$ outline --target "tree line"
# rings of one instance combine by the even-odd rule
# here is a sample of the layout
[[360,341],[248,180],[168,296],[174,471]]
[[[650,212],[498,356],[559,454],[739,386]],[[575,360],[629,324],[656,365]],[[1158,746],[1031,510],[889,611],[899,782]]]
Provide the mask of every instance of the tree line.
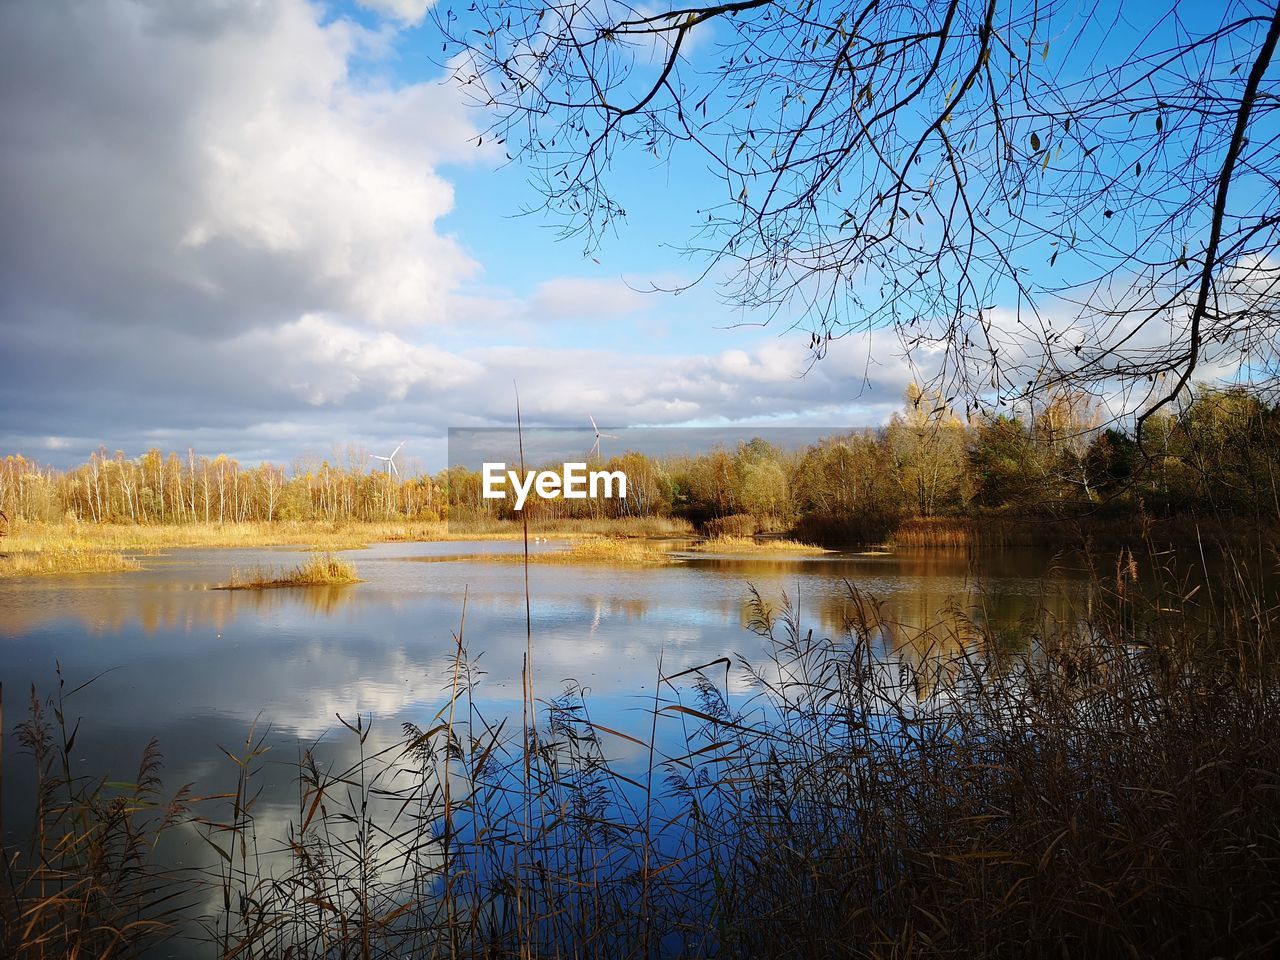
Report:
[[[1269,523],[1280,519],[1280,407],[1244,387],[1204,388],[1177,413],[1160,413],[1146,421],[1141,438],[1109,422],[1088,394],[1059,389],[1021,412],[960,415],[939,395],[911,385],[902,409],[883,427],[840,434],[794,451],[758,439],[694,456],[655,459],[631,452],[607,460],[605,467],[627,472],[628,496],[619,501],[539,501],[525,508],[533,517],[628,516],[680,516],[711,532],[742,533],[789,530],[828,540],[881,540],[906,521],[921,518],[1077,519],[1103,521],[1186,516],[1245,517]],[[511,517],[508,501],[481,501],[479,475],[455,468],[450,492],[455,516]]]
[[103,449],[92,453],[87,462],[64,471],[51,468],[17,454],[0,461],[0,508],[16,519],[40,522],[71,520],[82,522],[160,524],[302,521],[368,521],[394,519],[434,519],[442,515],[438,488],[428,475],[399,479],[365,468],[363,459],[354,455],[317,462],[299,461],[290,469],[269,462],[247,467],[222,454],[211,458],[189,450],[184,454],[151,449],[137,459]]
[[[1181,410],[1148,418],[1141,435],[1107,424],[1087,394],[1059,390],[1020,412],[962,417],[937,394],[912,385],[902,408],[885,426],[833,436],[800,449],[785,449],[760,438],[694,455],[655,457],[629,450],[599,465],[627,473],[627,496],[616,500],[531,500],[525,509],[531,521],[636,517],[682,518],[714,534],[795,530],[818,539],[879,540],[912,518],[1116,518],[1197,516],[1244,517],[1266,523],[1280,520],[1280,407],[1245,387],[1203,388]],[[152,451],[133,459],[99,450],[75,468],[57,471],[17,455],[0,460],[0,509],[15,520],[123,523],[229,523],[253,521],[513,520],[512,500],[485,500],[479,471],[457,466],[429,475],[394,477],[370,468],[355,453],[329,461],[298,461],[291,469],[268,463],[247,467],[230,458]]]

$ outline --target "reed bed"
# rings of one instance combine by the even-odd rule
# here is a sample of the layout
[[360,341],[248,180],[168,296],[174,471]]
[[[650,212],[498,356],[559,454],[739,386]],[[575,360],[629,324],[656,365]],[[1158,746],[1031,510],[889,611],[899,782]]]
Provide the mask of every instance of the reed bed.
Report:
[[[1153,552],[1098,566],[1090,595],[1070,617],[1033,617],[1016,649],[986,634],[980,609],[955,609],[924,633],[892,620],[877,599],[851,588],[845,633],[825,639],[806,629],[785,600],[776,610],[755,596],[751,628],[765,643],[766,657],[658,668],[645,708],[625,730],[599,723],[580,688],[537,699],[526,675],[521,712],[504,718],[486,707],[483,676],[460,623],[439,712],[378,749],[369,717],[344,718],[355,761],[339,769],[308,753],[296,765],[297,807],[285,836],[261,836],[254,809],[265,746],[254,731],[229,758],[238,785],[187,821],[218,853],[200,882],[218,894],[200,921],[195,949],[220,958],[594,957],[1268,957],[1280,941],[1280,698],[1276,652],[1280,611],[1257,586],[1275,572],[1235,566],[1210,607],[1169,555]],[[43,859],[12,854],[2,947],[12,956],[34,956],[31,939],[52,891],[79,888],[79,862],[40,888]],[[173,922],[140,855],[136,894],[94,901],[96,910],[129,905],[131,940],[92,944],[96,956],[124,956]],[[31,734],[29,749],[55,780],[65,740]],[[41,930],[120,929],[122,920],[49,922]],[[94,826],[72,803],[66,837]],[[136,804],[126,817],[154,818],[158,807]]]
[[[357,549],[376,542],[484,540],[515,540],[523,538],[523,529],[517,521],[424,521],[420,522],[298,521],[205,523],[151,525],[72,522],[55,524],[26,522],[14,524],[2,543],[5,554],[33,554],[56,550],[105,551],[135,550],[145,551],[176,547],[205,547],[304,546],[325,550]],[[616,518],[532,521],[528,529],[536,535],[559,538],[603,536],[614,538],[678,537],[691,535],[692,526],[679,518]]]
[[[535,517],[529,518],[528,531],[532,535],[555,538],[578,538],[601,537],[616,539],[654,539],[690,537],[694,535],[694,528],[686,519],[675,517],[642,517],[539,519]],[[520,539],[523,535],[523,526],[520,520],[449,520],[445,539],[491,538],[496,539]]]
[[259,567],[247,573],[233,571],[231,580],[228,584],[215,588],[227,590],[253,590],[290,587],[346,585],[361,582],[354,565],[349,562],[341,560],[328,553],[313,555],[292,570],[285,572],[273,571]]
[[829,551],[823,547],[790,539],[776,538],[756,539],[752,537],[732,536],[726,535],[709,538],[693,545],[687,549],[698,552],[733,553],[738,554],[751,553],[823,554]]
[[80,522],[49,524],[25,522],[16,525],[3,543],[6,550],[18,552],[38,551],[52,546],[71,545],[100,549],[156,550],[172,547],[200,547],[311,546],[322,549],[354,549],[372,542],[438,539],[445,532],[443,523],[389,522],[385,523],[286,521],[282,522],[204,523],[151,525]]
[[[163,795],[160,777],[162,757],[155,739],[144,750],[131,783],[74,775],[71,754],[80,725],[66,722],[65,683],[59,668],[56,693],[45,703],[32,688],[27,719],[16,726],[16,739],[32,764],[36,778],[27,838],[23,844],[6,844],[0,870],[0,955],[13,960],[59,960],[83,957],[131,957],[163,937],[182,917],[196,908],[201,878],[161,867],[153,856],[157,844],[187,819],[192,796],[189,786]],[[4,715],[3,692],[0,688],[0,722]]]
[[[563,549],[543,551],[529,554],[528,562],[540,564],[605,564],[626,566],[635,565],[649,566],[671,564],[677,562],[668,552],[641,539],[629,539],[609,537],[594,537],[573,542]],[[523,563],[526,557],[521,553],[494,553],[469,556],[465,559],[512,563]]]
[[[1016,520],[998,516],[981,518],[937,517],[917,517],[902,522],[887,538],[889,543],[900,548],[937,549],[999,548],[1050,543],[1079,543],[1082,539],[1077,525],[1049,518]],[[1141,543],[1141,535],[1135,528],[1126,527],[1126,533],[1134,533],[1133,542]],[[1100,529],[1106,525],[1098,522]]]
[[[7,578],[56,574],[130,571],[140,569],[140,561],[117,551],[104,549],[73,542],[66,544],[50,544],[34,550],[17,550],[0,554],[0,578]],[[10,545],[6,539],[5,546],[7,551]]]

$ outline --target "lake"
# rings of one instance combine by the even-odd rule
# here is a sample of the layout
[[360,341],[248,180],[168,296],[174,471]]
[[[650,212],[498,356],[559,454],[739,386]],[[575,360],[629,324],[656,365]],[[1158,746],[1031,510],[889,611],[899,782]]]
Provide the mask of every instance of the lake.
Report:
[[[339,554],[355,564],[364,584],[238,592],[213,590],[237,569],[292,566],[306,555],[295,548],[170,550],[145,557],[139,572],[15,580],[0,583],[0,666],[6,722],[6,809],[19,811],[30,780],[11,730],[24,717],[32,683],[43,697],[55,692],[55,663],[61,664],[68,691],[96,677],[67,701],[68,724],[84,718],[73,752],[82,770],[128,778],[149,738],[159,737],[168,785],[193,781],[206,790],[226,782],[229,762],[218,747],[240,745],[256,721],[281,761],[296,761],[299,745],[333,741],[342,718],[372,717],[376,742],[390,742],[406,721],[426,723],[446,700],[451,654],[467,597],[464,642],[486,674],[477,692],[493,715],[519,714],[526,643],[523,565],[483,557],[520,551],[518,542],[386,543]],[[534,690],[538,697],[557,696],[571,682],[586,688],[594,717],[614,728],[643,734],[660,657],[667,674],[723,657],[759,657],[763,641],[749,630],[752,586],[773,606],[789,595],[806,629],[837,636],[849,609],[850,584],[883,602],[886,616],[901,625],[883,636],[884,660],[918,665],[924,645],[962,642],[947,611],[959,607],[1017,644],[1023,622],[1043,608],[1067,616],[1072,601],[1085,595],[1084,576],[1042,551],[1012,550],[976,558],[960,553],[715,556],[687,552],[671,567],[529,565]],[[912,635],[933,625],[932,640],[911,642]],[[288,776],[267,789],[287,791]],[[533,551],[561,549],[542,542]]]

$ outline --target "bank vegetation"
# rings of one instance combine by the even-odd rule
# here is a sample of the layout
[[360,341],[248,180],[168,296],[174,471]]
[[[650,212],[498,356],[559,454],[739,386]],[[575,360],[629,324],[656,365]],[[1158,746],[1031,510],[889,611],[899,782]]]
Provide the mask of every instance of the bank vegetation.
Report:
[[1106,419],[1087,394],[1060,389],[1019,410],[962,414],[937,394],[911,386],[900,411],[883,427],[845,432],[795,449],[757,439],[692,455],[654,457],[632,450],[611,457],[600,466],[627,474],[627,496],[608,500],[531,500],[522,513],[512,511],[512,501],[484,499],[480,471],[457,466],[435,474],[398,478],[370,469],[362,456],[245,467],[228,458],[150,451],[136,459],[100,451],[72,470],[54,470],[14,455],[0,461],[0,507],[10,518],[8,543],[55,529],[116,549],[175,544],[310,543],[329,550],[377,540],[520,536],[515,520],[544,535],[671,536],[696,530],[713,537],[787,534],[803,542],[952,546],[1092,539],[1098,542],[1135,543],[1150,532],[1172,541],[1194,539],[1198,530],[1276,530],[1280,516],[1280,407],[1247,388],[1201,388],[1181,410],[1148,417],[1140,437]]

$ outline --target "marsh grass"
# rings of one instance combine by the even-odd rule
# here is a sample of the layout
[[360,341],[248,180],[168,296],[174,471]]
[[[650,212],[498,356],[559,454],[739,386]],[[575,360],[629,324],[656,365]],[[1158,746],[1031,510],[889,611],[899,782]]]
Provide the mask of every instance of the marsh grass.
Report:
[[[76,522],[55,524],[24,522],[14,525],[2,545],[6,555],[33,554],[59,550],[102,551],[149,551],[172,547],[216,547],[295,546],[326,550],[356,549],[378,542],[484,540],[518,540],[524,535],[518,521],[483,521],[363,522],[351,521],[297,521],[147,525]],[[661,518],[596,519],[532,521],[529,526],[531,534],[557,538],[604,536],[616,538],[642,538],[686,536],[693,530],[685,520]]]
[[336,586],[361,582],[352,563],[339,559],[328,553],[313,555],[290,571],[277,571],[259,567],[245,573],[233,570],[230,582],[214,589],[235,590],[254,590],[289,587],[322,586]]
[[139,561],[122,553],[74,542],[62,544],[50,544],[34,550],[12,549],[12,545],[7,538],[4,543],[6,553],[0,553],[0,578],[73,573],[110,572],[132,571],[141,568]]
[[[990,516],[979,519],[962,517],[916,517],[903,522],[887,536],[888,543],[899,548],[934,549],[985,549],[1053,543],[1080,543],[1081,537],[1078,525],[1051,519],[1013,519],[1001,516]],[[1141,543],[1141,537],[1137,530],[1126,524],[1124,533],[1134,532],[1133,543]],[[1100,520],[1094,525],[1099,531],[1108,529]]]
[[[1280,689],[1275,672],[1280,611],[1258,587],[1274,575],[1275,556],[1236,562],[1210,605],[1172,555],[1154,551],[1098,565],[1088,594],[1069,618],[1043,612],[1025,622],[1025,642],[1012,649],[986,633],[981,608],[955,608],[926,630],[893,621],[877,598],[851,588],[845,632],[833,638],[815,637],[785,600],[775,609],[754,595],[751,628],[765,642],[765,657],[658,668],[642,711],[616,729],[597,720],[582,689],[536,699],[526,673],[520,714],[503,717],[486,705],[483,674],[459,624],[439,711],[379,748],[368,716],[343,719],[353,761],[338,768],[307,752],[294,768],[298,804],[284,836],[260,836],[254,805],[263,773],[264,737],[253,731],[229,758],[238,785],[192,821],[218,853],[202,881],[220,893],[203,922],[206,951],[222,958],[563,957],[864,957],[991,958],[1271,956],[1280,937]],[[4,904],[4,916],[24,917],[44,901],[30,894]],[[152,873],[141,872],[138,916],[150,916]],[[27,928],[8,925],[22,949]],[[9,889],[32,890],[29,872]],[[83,829],[72,816],[65,838]],[[907,642],[911,657],[889,655]]]
[[789,539],[777,538],[756,539],[752,537],[734,536],[725,535],[710,538],[692,545],[687,549],[698,552],[733,553],[737,554],[752,553],[822,554],[830,552],[822,547]]
[[[628,539],[608,537],[593,537],[573,542],[563,549],[549,550],[528,554],[528,562],[538,564],[606,564],[627,566],[632,565],[663,565],[679,562],[664,549],[641,539]],[[469,556],[465,559],[512,563],[524,563],[525,555],[518,553],[491,553]]]
[[[27,720],[15,726],[16,739],[34,767],[35,786],[27,839],[23,844],[6,844],[0,871],[0,955],[17,960],[134,956],[142,946],[168,935],[176,921],[195,906],[200,888],[199,878],[161,868],[153,855],[156,845],[185,819],[194,796],[186,785],[169,796],[162,793],[160,774],[163,759],[155,739],[147,745],[131,783],[73,775],[72,752],[80,724],[66,722],[66,699],[77,691],[67,691],[59,668],[56,695],[44,704],[32,689]],[[0,689],[0,721],[3,716],[3,693]]]
[[444,532],[444,523],[377,523],[316,521],[312,522],[285,522],[205,523],[149,525],[79,522],[55,524],[25,523],[17,524],[3,545],[7,551],[30,552],[69,544],[91,549],[130,550],[157,550],[170,547],[201,547],[310,546],[319,549],[354,549],[373,542],[438,539]]

